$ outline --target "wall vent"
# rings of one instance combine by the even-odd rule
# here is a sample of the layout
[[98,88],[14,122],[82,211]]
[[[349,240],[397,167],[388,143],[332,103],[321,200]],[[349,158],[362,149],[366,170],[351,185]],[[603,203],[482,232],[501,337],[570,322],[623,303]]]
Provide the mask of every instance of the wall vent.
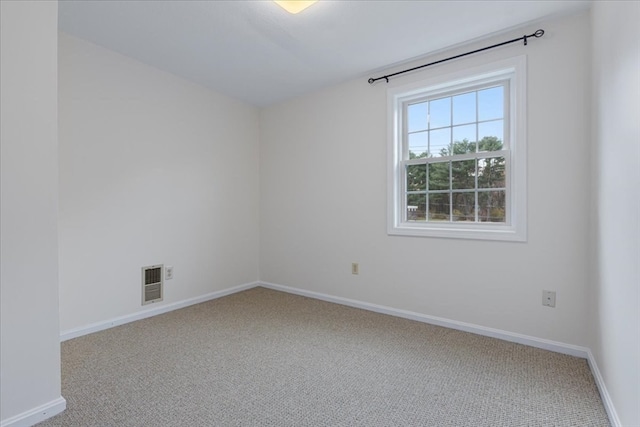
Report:
[[156,265],[152,266],[142,267],[142,305],[162,301],[163,297],[163,265]]

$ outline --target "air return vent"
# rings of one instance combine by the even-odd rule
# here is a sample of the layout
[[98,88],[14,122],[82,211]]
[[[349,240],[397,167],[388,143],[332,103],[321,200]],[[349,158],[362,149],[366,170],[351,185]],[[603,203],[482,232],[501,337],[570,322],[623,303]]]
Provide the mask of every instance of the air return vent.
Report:
[[163,265],[146,266],[142,268],[142,305],[162,301],[163,297]]

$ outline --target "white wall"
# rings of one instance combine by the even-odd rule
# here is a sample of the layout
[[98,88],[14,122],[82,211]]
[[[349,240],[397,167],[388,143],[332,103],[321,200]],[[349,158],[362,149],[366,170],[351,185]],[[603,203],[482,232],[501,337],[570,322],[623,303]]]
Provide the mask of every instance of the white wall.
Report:
[[[57,2],[1,1],[0,6],[0,55],[1,189],[0,229],[1,234],[0,283],[1,342],[0,349],[0,419],[2,424],[23,422],[34,408],[41,407],[43,412],[64,410],[64,401],[60,396],[60,355],[58,317],[58,246],[57,223],[58,214],[57,93]],[[44,415],[37,411],[32,415],[41,420]]]
[[640,275],[639,271],[640,259],[640,65],[640,2],[595,2],[592,11],[593,36],[594,102],[594,120],[595,126],[593,139],[594,167],[594,203],[593,244],[594,250],[592,262],[593,292],[590,312],[591,348],[622,425],[627,426],[640,426]]
[[[590,78],[589,13],[582,14],[527,27],[526,34],[544,27],[546,35],[524,47],[519,43],[424,70],[417,73],[369,86],[368,76],[266,109],[261,113],[261,156],[260,160],[261,280],[319,292],[577,345],[586,345],[588,229],[589,102]],[[386,235],[386,88],[495,60],[525,54],[528,58],[528,243],[518,243],[398,237]],[[429,58],[433,60],[525,34],[522,29]],[[541,306],[542,289],[557,290],[557,308]],[[360,275],[351,275],[351,262],[360,262]]]
[[65,331],[139,312],[150,307],[141,305],[141,267],[161,263],[174,266],[174,279],[166,282],[163,305],[201,296],[211,292],[255,281],[258,277],[258,117],[256,109],[121,55],[65,34],[60,34],[59,47],[60,233],[60,289],[61,329]]
[[[589,19],[585,14],[542,24],[547,34],[527,47],[511,46],[392,81],[391,86],[487,61],[527,53],[529,64],[529,237],[527,244],[395,237],[386,236],[386,84],[368,86],[366,77],[264,110],[261,116],[260,165],[258,161],[258,117],[255,109],[117,54],[63,34],[59,42],[60,112],[60,299],[62,330],[140,311],[140,266],[160,262],[174,265],[176,278],[168,282],[163,305],[258,279],[258,205],[262,208],[260,219],[261,280],[268,281],[575,344],[590,345],[623,426],[639,424],[639,271],[639,114],[638,3],[596,3],[592,13],[594,56],[593,216],[591,266],[587,264],[589,154],[584,144],[589,140]],[[61,408],[58,327],[58,165],[56,107],[57,2],[0,2],[1,9],[1,314],[0,421],[25,420],[24,413],[44,417]],[[558,290],[557,309],[540,306],[541,288]],[[350,262],[361,262],[361,275],[350,275]],[[586,271],[593,277],[590,290]]]

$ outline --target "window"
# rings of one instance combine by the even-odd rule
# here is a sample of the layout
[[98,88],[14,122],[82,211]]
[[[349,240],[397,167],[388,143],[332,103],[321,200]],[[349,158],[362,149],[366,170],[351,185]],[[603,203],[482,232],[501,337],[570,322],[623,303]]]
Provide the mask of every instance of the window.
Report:
[[389,90],[389,234],[498,240],[526,241],[526,200],[525,57],[520,57],[471,70]]

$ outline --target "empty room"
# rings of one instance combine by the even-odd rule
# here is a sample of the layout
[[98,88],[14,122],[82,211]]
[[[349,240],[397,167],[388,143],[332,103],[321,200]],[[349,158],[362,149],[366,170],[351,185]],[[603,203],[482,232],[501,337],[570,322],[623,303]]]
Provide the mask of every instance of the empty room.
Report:
[[1,259],[0,426],[587,426],[640,427],[640,1],[181,1],[1,0],[0,4],[1,150]]

